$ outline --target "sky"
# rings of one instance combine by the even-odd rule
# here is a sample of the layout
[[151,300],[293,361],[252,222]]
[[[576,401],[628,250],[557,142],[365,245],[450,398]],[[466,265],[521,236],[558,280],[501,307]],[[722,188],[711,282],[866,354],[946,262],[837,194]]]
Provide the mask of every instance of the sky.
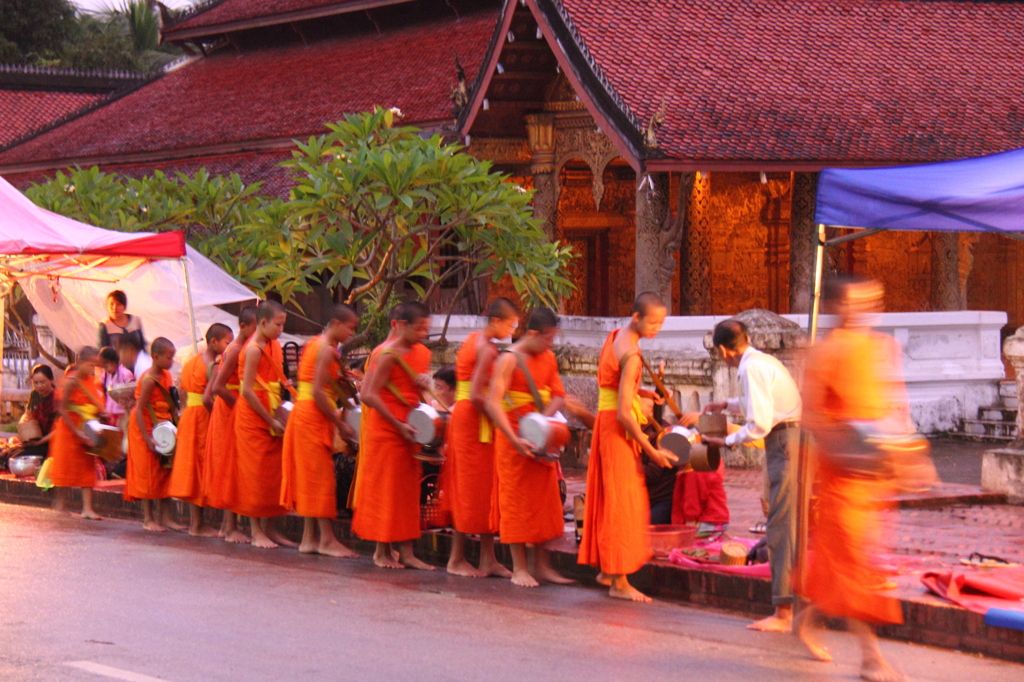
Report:
[[[104,9],[112,5],[117,6],[124,4],[123,0],[71,0],[72,4],[84,10],[93,11]],[[162,0],[165,5],[171,8],[182,8],[193,4],[193,0]]]

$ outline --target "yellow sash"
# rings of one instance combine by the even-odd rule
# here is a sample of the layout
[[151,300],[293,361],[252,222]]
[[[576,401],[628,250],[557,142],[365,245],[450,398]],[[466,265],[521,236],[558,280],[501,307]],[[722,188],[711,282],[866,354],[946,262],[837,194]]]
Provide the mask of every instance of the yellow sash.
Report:
[[[481,413],[479,419],[479,442],[484,443],[491,443],[493,436],[493,424],[485,414]],[[456,388],[456,402],[463,400],[470,400],[472,383],[471,381],[457,381]]]
[[[265,391],[268,393],[269,413],[272,418],[276,419],[276,410],[281,405],[280,392],[281,386],[280,382],[266,382],[257,376],[256,385],[253,390],[260,391]],[[284,434],[278,433],[275,429],[270,429],[271,436],[279,437]]]
[[298,385],[298,394],[297,401],[310,401],[314,400],[313,389],[313,384],[309,382],[300,381]]
[[92,420],[97,418],[99,411],[98,406],[91,404],[86,405],[69,405],[68,410],[78,415],[83,419],[83,423],[86,421]]
[[236,392],[236,393],[240,391],[240,384],[226,384],[225,387],[226,388],[231,391]]
[[[534,399],[530,392],[514,391],[507,391],[505,401],[506,411],[511,411],[528,404],[534,404]],[[541,399],[545,406],[551,401],[551,393],[549,389],[538,389]]]
[[191,392],[187,392],[186,407],[204,407],[203,398],[203,394],[199,393]]
[[[599,389],[598,403],[597,412],[613,410],[618,411],[619,395],[618,390],[603,387]],[[643,414],[642,405],[639,395],[635,395],[631,408],[632,413],[638,424],[641,425],[648,423],[647,417]]]
[[[598,407],[597,408],[598,412],[607,411],[615,411],[617,414],[619,403],[619,392],[615,389],[599,387]],[[635,395],[631,407],[631,411],[634,418],[640,426],[649,423],[646,417],[643,413],[642,406],[639,395]],[[627,433],[627,439],[633,437]]]

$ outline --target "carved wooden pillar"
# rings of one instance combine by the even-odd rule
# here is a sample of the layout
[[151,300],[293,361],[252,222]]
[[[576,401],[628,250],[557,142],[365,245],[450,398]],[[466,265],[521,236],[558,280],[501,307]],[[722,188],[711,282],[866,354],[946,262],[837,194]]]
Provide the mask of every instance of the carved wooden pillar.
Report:
[[693,174],[687,174],[691,179],[692,187],[688,192],[685,184],[680,187],[681,204],[685,197],[685,226],[680,253],[681,274],[680,278],[682,311],[685,315],[709,315],[713,310],[711,260],[711,238],[709,220],[710,198],[710,175],[702,172],[698,177]]
[[958,234],[954,232],[936,232],[931,234],[932,256],[932,276],[930,300],[932,310],[939,311],[950,311],[961,310],[965,307],[960,284],[960,251]]
[[816,194],[818,182],[818,173],[795,172],[793,176],[792,187],[792,205],[790,229],[789,288],[790,314],[808,313],[810,309],[811,288],[813,284],[815,241],[817,230],[815,220]]
[[554,116],[550,114],[533,114],[525,117],[529,144],[531,152],[531,171],[533,175],[535,192],[533,201],[534,217],[544,222],[544,230],[552,241],[556,237],[555,216],[557,204],[557,185],[554,175],[555,147]]
[[665,270],[666,251],[663,232],[669,220],[669,186],[668,175],[664,173],[641,173],[637,179],[636,205],[635,258],[635,291],[637,295],[646,291],[654,292],[660,295],[671,311],[671,283],[674,262]]

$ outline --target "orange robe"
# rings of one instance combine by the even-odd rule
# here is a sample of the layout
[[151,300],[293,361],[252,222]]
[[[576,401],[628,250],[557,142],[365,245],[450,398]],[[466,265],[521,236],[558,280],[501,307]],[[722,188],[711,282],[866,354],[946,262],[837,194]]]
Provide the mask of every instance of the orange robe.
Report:
[[[497,476],[497,504],[492,522],[499,527],[500,541],[506,544],[521,543],[539,544],[564,535],[564,523],[558,483],[558,465],[553,462],[542,462],[521,456],[500,429],[495,430],[495,464]],[[538,355],[526,358],[526,364],[539,390],[549,390],[552,397],[565,395],[555,355],[550,350]],[[506,390],[529,394],[529,387],[523,371],[517,365]],[[518,431],[519,418],[537,410],[532,402],[506,411],[513,430]]]
[[[903,623],[900,601],[882,592],[868,588],[879,583],[879,573],[870,560],[880,535],[879,513],[883,507],[882,499],[893,489],[890,481],[859,477],[828,458],[819,450],[814,457],[817,470],[818,507],[811,533],[811,549],[803,585],[797,585],[797,592],[810,600],[830,616],[844,616],[875,623]],[[887,369],[894,367],[899,350],[893,338],[872,332],[837,329],[813,349],[807,360],[804,382],[803,423],[813,433],[825,431],[839,422],[850,420],[875,420],[883,417],[906,400],[901,378],[895,385],[886,375]]]
[[459,388],[446,433],[447,458],[443,478],[445,504],[450,505],[454,529],[465,534],[493,534],[497,532],[497,524],[492,524],[492,509],[494,505],[495,471],[494,429],[489,419],[481,413],[468,397],[469,388],[478,358],[477,348],[480,332],[473,332],[465,339],[456,356],[455,371]]
[[[312,396],[312,387],[315,377],[317,357],[323,345],[323,337],[317,336],[310,340],[303,350],[298,371],[299,396],[286,427],[282,452],[282,480],[280,504],[287,509],[295,511],[303,517],[334,519],[337,515],[336,482],[333,456],[334,450],[334,423],[320,410]],[[329,378],[336,380],[340,377],[340,364],[337,358],[329,366]],[[332,403],[336,398],[329,384],[326,392]]]
[[[598,567],[604,574],[617,575],[635,573],[652,557],[649,541],[650,509],[639,445],[630,437],[618,419],[618,409],[598,410],[594,427],[587,475],[585,516],[578,562]],[[597,378],[599,388],[617,392],[620,386],[621,370],[619,359],[615,356],[614,341],[621,328],[609,334],[600,353]],[[636,376],[636,389],[640,388],[640,373]]]
[[[54,432],[49,451],[52,462],[50,470],[50,479],[56,487],[93,487],[96,482],[96,458],[88,454],[87,446],[70,428],[63,416],[55,421]],[[79,429],[87,419],[85,415],[97,414],[103,402],[102,390],[95,376],[89,376],[72,386],[68,399],[73,408],[68,415]]]
[[[163,499],[168,497],[168,488],[170,477],[170,469],[164,467],[156,454],[149,450],[139,426],[136,414],[139,408],[135,407],[131,412],[129,419],[126,481],[123,496],[126,501]],[[162,391],[157,386],[150,390],[149,402],[157,421],[171,421],[171,409]],[[169,371],[163,369],[158,383],[167,391],[174,383]],[[151,433],[154,423],[148,408],[141,413],[147,430]],[[136,386],[135,397],[138,404],[145,378],[150,375],[146,372],[140,377]]]
[[[288,512],[280,503],[282,475],[282,455],[283,434],[272,434],[268,423],[256,413],[244,398],[240,397],[235,408],[234,430],[237,449],[237,487],[235,496],[228,508],[240,515],[258,518],[265,518],[283,515]],[[256,372],[255,393],[268,412],[273,416],[276,403],[280,398],[280,377],[283,372],[283,353],[278,341],[272,338],[262,352]],[[244,375],[245,352],[255,341],[255,335],[244,347],[239,360]]]
[[[203,489],[206,497],[206,505],[220,509],[229,509],[230,502],[236,495],[237,459],[234,434],[234,423],[235,407],[228,404],[221,396],[215,398],[208,429],[203,473],[204,481]],[[226,387],[238,401],[239,397],[239,369],[237,364],[226,382]]]
[[[421,449],[420,444],[407,442],[378,411],[364,404],[360,440],[352,531],[361,538],[379,542],[402,542],[420,537],[420,483],[422,475],[421,463],[414,457]],[[407,372],[396,362],[389,373],[389,381],[403,397],[404,403],[385,387],[380,394],[387,407],[399,421],[406,421],[409,411],[420,402],[421,392]],[[429,372],[431,353],[424,345],[416,344],[402,357],[415,373]]]
[[202,399],[209,377],[208,370],[202,355],[197,355],[188,361],[183,367],[181,379],[182,398],[186,402],[178,424],[177,443],[168,491],[169,496],[202,506],[206,504],[203,486],[203,471],[208,429],[210,422],[210,413],[202,403]]

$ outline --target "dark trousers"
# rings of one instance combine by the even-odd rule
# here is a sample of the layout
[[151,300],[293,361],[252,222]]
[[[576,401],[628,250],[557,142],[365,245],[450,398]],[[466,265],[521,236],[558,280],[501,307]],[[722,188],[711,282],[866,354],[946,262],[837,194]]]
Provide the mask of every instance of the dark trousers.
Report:
[[769,507],[766,528],[766,543],[768,550],[771,575],[773,605],[793,603],[791,576],[795,555],[796,533],[796,478],[795,469],[800,437],[800,428],[778,425],[765,438],[766,468],[769,485]]

